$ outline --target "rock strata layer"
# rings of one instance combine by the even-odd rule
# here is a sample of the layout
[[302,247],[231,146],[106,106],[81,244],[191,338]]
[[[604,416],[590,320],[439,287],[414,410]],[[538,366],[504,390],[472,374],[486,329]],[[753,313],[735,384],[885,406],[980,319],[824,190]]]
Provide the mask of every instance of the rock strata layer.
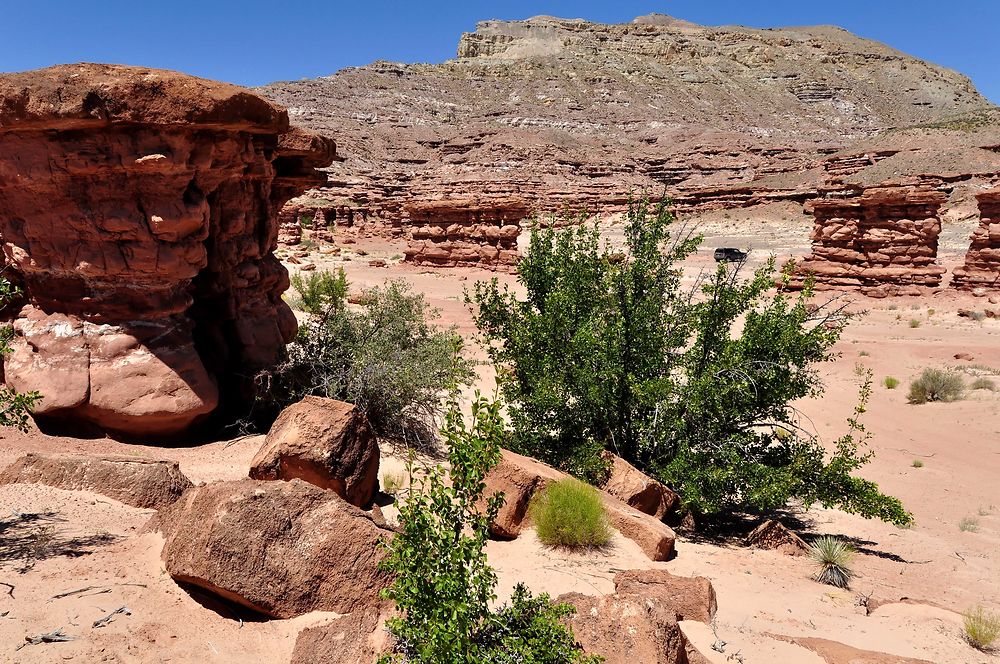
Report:
[[277,239],[279,210],[286,200],[323,180],[316,167],[328,165],[335,155],[333,141],[290,128],[286,111],[246,89],[171,72],[112,65],[80,64],[0,76],[0,231],[6,263],[24,290],[24,303],[14,322],[13,351],[5,361],[6,382],[20,391],[38,390],[43,397],[36,414],[86,420],[128,434],[168,435],[181,431],[218,408],[221,392],[239,399],[246,385],[239,378],[273,362],[297,329],[293,314],[280,298],[288,283],[287,272],[272,255]]
[[521,230],[521,224],[529,215],[529,208],[523,203],[513,199],[490,200],[462,199],[411,202],[406,207],[409,224],[409,240],[405,255],[407,260],[414,263],[448,267],[461,266],[512,269],[518,258],[517,240]]
[[963,289],[986,288],[995,289],[1000,287],[1000,187],[981,192],[976,195],[980,213],[980,223],[973,233],[970,247],[963,265],[955,269],[951,285]]

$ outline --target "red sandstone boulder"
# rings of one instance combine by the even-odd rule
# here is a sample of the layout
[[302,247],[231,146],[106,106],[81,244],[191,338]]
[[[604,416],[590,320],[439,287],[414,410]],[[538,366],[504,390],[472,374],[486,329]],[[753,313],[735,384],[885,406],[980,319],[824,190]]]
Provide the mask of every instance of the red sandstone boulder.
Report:
[[355,405],[322,397],[307,396],[303,400],[284,409],[272,426],[263,445],[252,461],[249,477],[262,480],[287,480],[298,478],[322,488],[332,490],[349,502],[358,506],[365,506],[371,503],[378,485],[379,451],[375,435],[364,415]]
[[384,627],[386,615],[371,611],[353,613],[339,617],[326,624],[307,628],[301,631],[296,640],[290,664],[371,664],[390,647],[390,638]]
[[803,539],[777,521],[769,519],[760,524],[747,536],[746,541],[747,546],[760,549],[775,550],[788,555],[798,556],[807,554],[809,548]]
[[[491,527],[491,533],[496,537],[512,539],[520,535],[532,497],[549,483],[565,479],[567,475],[531,458],[503,450],[501,461],[490,471],[485,480],[487,486],[485,495],[503,492],[505,496],[505,503]],[[656,519],[629,506],[606,493],[602,493],[610,523],[626,537],[636,542],[647,556],[656,561],[667,560],[673,552],[675,536],[670,528]]]
[[667,520],[675,515],[680,502],[678,495],[661,483],[649,477],[620,457],[607,453],[607,457],[611,463],[611,470],[609,478],[602,488],[606,492],[638,510],[661,520]]
[[377,594],[391,581],[388,574],[377,569],[382,555],[378,542],[391,533],[378,527],[367,514],[332,493],[297,479],[286,482],[263,482],[249,479],[198,486],[188,490],[177,502],[157,514],[145,528],[162,532],[165,538],[162,556],[167,572],[179,583],[193,585],[221,598],[274,618],[288,618],[314,611],[350,612],[376,610],[383,604]]
[[67,490],[86,490],[101,494],[135,507],[161,509],[175,502],[192,483],[180,470],[176,462],[152,460],[129,457],[103,456],[98,457],[29,453],[14,462],[0,473],[0,484],[21,483],[37,483]]
[[711,623],[717,611],[717,600],[714,588],[708,579],[701,577],[688,577],[676,576],[664,570],[629,570],[617,573],[614,577],[616,594],[655,601],[667,606],[677,614],[678,620],[690,620]]
[[335,153],[334,142],[289,127],[287,112],[246,89],[166,71],[112,65],[76,64],[0,76],[0,239],[8,268],[23,287],[26,303],[16,317],[11,352],[5,359],[5,381],[18,390],[39,390],[43,396],[35,414],[89,422],[130,435],[169,435],[181,432],[216,409],[223,393],[234,403],[246,398],[252,386],[245,377],[275,361],[297,330],[294,316],[280,296],[288,287],[288,274],[272,254],[278,235],[278,210],[287,199],[324,179],[315,167],[329,164]]

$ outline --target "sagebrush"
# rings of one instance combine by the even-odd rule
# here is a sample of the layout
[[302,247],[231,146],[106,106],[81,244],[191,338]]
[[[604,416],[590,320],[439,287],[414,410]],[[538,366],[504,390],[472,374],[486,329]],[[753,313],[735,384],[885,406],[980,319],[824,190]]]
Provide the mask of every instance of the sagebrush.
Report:
[[911,383],[908,395],[909,402],[913,404],[921,404],[929,402],[951,402],[961,399],[965,391],[964,381],[958,373],[934,368],[925,368],[920,376]]
[[318,272],[293,280],[293,286],[307,317],[300,325],[296,341],[288,346],[285,361],[257,376],[260,406],[268,416],[308,395],[325,396],[358,405],[379,435],[401,438],[414,443],[427,443],[433,438],[443,399],[451,392],[470,383],[475,375],[474,364],[463,356],[463,341],[453,328],[441,328],[433,323],[440,314],[428,305],[422,294],[412,292],[404,281],[392,281],[366,291],[357,306],[347,305],[348,284],[345,276]]

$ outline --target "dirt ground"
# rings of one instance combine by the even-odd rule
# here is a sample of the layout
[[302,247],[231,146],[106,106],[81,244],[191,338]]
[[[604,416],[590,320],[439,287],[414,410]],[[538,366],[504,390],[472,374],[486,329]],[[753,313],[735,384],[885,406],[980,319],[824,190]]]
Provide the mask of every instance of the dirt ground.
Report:
[[[984,310],[988,300],[945,290],[925,297],[873,299],[852,295],[852,310],[867,312],[850,325],[837,347],[839,358],[821,368],[828,390],[823,398],[798,404],[810,424],[827,443],[841,435],[857,399],[860,366],[874,371],[876,385],[865,420],[876,457],[861,473],[904,501],[917,520],[908,530],[820,508],[796,514],[806,534],[834,534],[855,544],[858,578],[849,592],[812,582],[810,560],[726,543],[679,539],[674,560],[652,564],[631,541],[619,537],[607,552],[577,556],[543,548],[530,530],[515,542],[490,542],[488,552],[500,575],[502,600],[519,580],[539,592],[609,593],[616,570],[661,566],[677,574],[707,576],[718,591],[719,613],[714,627],[684,622],[688,636],[712,662],[822,662],[814,652],[774,636],[822,637],[860,648],[947,664],[1000,661],[967,646],[961,636],[961,611],[978,604],[1000,611],[1000,393],[977,389],[958,402],[911,405],[905,400],[908,383],[925,367],[955,367],[971,375],[1000,375],[1000,320],[959,317],[959,309]],[[159,560],[160,537],[137,533],[152,511],[133,508],[99,495],[32,485],[0,485],[0,583],[0,604],[0,662],[288,662],[299,629],[328,619],[332,614],[311,614],[290,621],[242,622],[206,608],[171,581]],[[343,266],[356,290],[393,278],[405,279],[441,311],[441,323],[456,325],[476,354],[482,358],[461,293],[478,279],[496,277],[513,285],[513,276],[470,269],[425,269],[401,263],[403,243],[369,237],[342,248],[340,256],[315,252],[309,259],[322,268]],[[0,465],[30,451],[113,453],[177,460],[195,483],[244,477],[262,438],[251,437],[192,447],[166,448],[118,443],[108,438],[79,439],[0,430]],[[738,220],[718,215],[701,219],[707,247],[685,265],[688,281],[713,266],[711,247],[752,245],[756,264],[772,252],[779,256],[807,253],[809,228],[797,215],[775,207]],[[946,226],[942,244],[943,263],[950,268],[960,261],[970,228],[964,222]],[[26,638],[60,628],[74,640],[19,648]],[[483,365],[479,388],[492,393],[493,372]],[[93,622],[122,606],[128,607],[103,628]],[[384,449],[383,468],[399,469],[400,461]],[[884,603],[867,616],[860,598]],[[889,390],[881,383],[887,375],[900,379],[899,388]],[[620,239],[620,227],[608,226],[606,236]],[[385,259],[388,267],[372,267],[372,259]]]

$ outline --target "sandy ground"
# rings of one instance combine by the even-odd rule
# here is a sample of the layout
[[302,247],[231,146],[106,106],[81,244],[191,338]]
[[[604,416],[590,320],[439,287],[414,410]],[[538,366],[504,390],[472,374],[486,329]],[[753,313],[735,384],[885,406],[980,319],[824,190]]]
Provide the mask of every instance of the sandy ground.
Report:
[[[609,551],[582,556],[542,548],[531,530],[514,542],[490,542],[488,552],[499,573],[502,600],[519,580],[539,592],[609,593],[617,570],[659,566],[678,574],[707,576],[714,582],[720,605],[715,627],[684,623],[685,633],[713,661],[778,662],[822,662],[814,652],[771,636],[822,637],[861,648],[948,664],[1000,661],[970,648],[961,638],[961,611],[977,603],[1000,611],[1000,394],[979,389],[958,403],[908,405],[906,386],[924,367],[958,367],[972,375],[1000,373],[1000,320],[959,318],[959,308],[983,310],[987,300],[945,291],[925,297],[876,300],[853,296],[852,309],[868,312],[851,325],[838,345],[839,359],[821,368],[828,390],[822,399],[798,404],[814,428],[827,443],[842,434],[857,397],[858,365],[873,370],[877,384],[865,419],[877,457],[861,473],[901,499],[917,518],[907,530],[829,510],[813,509],[799,515],[808,534],[834,534],[852,541],[859,551],[854,567],[860,575],[849,592],[812,582],[809,559],[725,544],[680,539],[675,560],[652,564],[631,541],[618,537]],[[316,613],[293,620],[243,623],[205,608],[170,580],[159,559],[160,536],[136,534],[152,512],[132,508],[99,495],[31,485],[0,486],[0,580],[15,587],[0,586],[0,662],[287,662],[298,630],[330,617]],[[440,310],[443,324],[455,324],[479,357],[474,331],[461,294],[477,280],[494,276],[513,285],[514,277],[475,270],[433,270],[400,263],[403,244],[369,237],[344,248],[340,256],[317,253],[310,257],[320,268],[343,266],[356,289],[403,278]],[[1,431],[0,465],[30,450],[128,454],[176,460],[195,483],[243,477],[262,438],[252,437],[193,447],[164,448],[122,444],[109,439],[77,439]],[[712,266],[710,247],[753,245],[755,262],[774,254],[806,253],[809,227],[778,209],[737,221],[720,216],[703,220],[707,248],[685,265],[688,281]],[[957,224],[944,232],[943,261],[950,268],[960,260],[967,229]],[[17,648],[28,637],[61,627],[74,641]],[[101,629],[92,622],[125,605],[132,615],[121,614]],[[403,463],[384,449],[383,472],[398,473]],[[887,602],[868,616],[858,600],[863,596]],[[483,365],[479,388],[492,392],[493,372]],[[880,382],[888,375],[900,379],[900,387],[889,391]],[[93,590],[58,599],[57,594],[89,586]],[[726,641],[723,654],[710,649],[717,640]],[[620,238],[620,228],[608,227],[608,238]],[[372,259],[385,259],[389,267],[371,267]],[[957,353],[971,354],[972,360],[954,359]],[[963,518],[975,528],[960,531]]]

